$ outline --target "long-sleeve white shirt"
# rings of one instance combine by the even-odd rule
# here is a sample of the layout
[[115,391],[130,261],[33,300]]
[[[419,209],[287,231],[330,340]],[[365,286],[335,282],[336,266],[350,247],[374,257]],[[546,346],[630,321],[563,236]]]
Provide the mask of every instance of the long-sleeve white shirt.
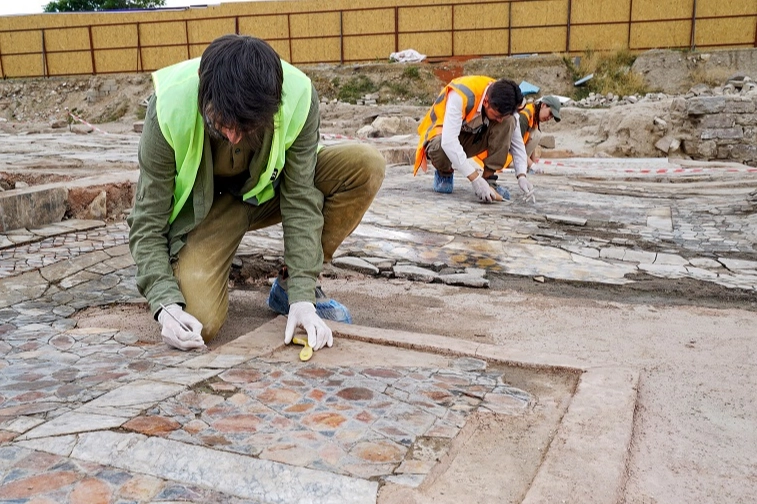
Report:
[[[463,101],[461,96],[453,91],[448,94],[441,136],[441,146],[451,163],[453,168],[467,178],[475,171],[475,167],[470,163],[458,138],[463,126]],[[519,121],[515,120],[510,146],[510,152],[512,156],[516,176],[527,171],[527,159],[525,147],[520,130]],[[479,104],[477,112],[478,116],[482,115],[482,100]],[[484,115],[481,120],[488,126],[488,120]],[[506,120],[513,120],[509,116]]]

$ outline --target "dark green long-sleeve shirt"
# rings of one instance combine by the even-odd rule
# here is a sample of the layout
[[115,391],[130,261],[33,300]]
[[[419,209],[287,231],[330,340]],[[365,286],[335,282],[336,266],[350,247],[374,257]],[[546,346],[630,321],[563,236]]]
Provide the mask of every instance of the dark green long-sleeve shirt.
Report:
[[[249,161],[249,178],[239,190],[240,195],[255,185],[268,160],[273,130],[266,130],[260,150],[252,151],[242,142],[234,147],[227,142],[211,142],[207,132],[205,136],[202,159],[190,197],[174,221],[169,226],[169,219],[172,209],[176,168],[174,152],[160,131],[154,97],[149,102],[138,152],[140,174],[134,208],[127,220],[130,227],[129,245],[137,267],[137,288],[146,298],[154,315],[160,308],[160,304],[186,304],[174,275],[171,264],[186,241],[186,235],[200,223],[209,212],[214,196],[214,159],[228,159],[233,166],[232,152]],[[313,183],[318,149],[320,118],[317,91],[312,87],[310,110],[302,131],[287,151],[278,189],[284,234],[285,260],[289,272],[288,291],[290,303],[301,301],[315,302],[314,294],[317,277],[322,268],[323,252],[321,243],[323,196]],[[229,149],[229,156],[218,156],[218,149]],[[219,167],[218,171],[228,173],[229,166]]]

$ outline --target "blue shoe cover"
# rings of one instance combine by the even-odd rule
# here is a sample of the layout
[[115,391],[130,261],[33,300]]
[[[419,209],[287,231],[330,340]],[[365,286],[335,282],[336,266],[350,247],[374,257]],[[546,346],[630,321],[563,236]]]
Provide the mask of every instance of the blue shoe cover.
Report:
[[[352,319],[348,309],[340,303],[332,299],[327,298],[319,286],[316,289],[316,312],[321,319],[329,320],[351,324]],[[268,307],[274,311],[283,315],[287,315],[289,311],[289,305],[287,292],[281,286],[277,277],[272,286],[267,301]]]
[[497,193],[505,200],[509,201],[511,197],[509,192],[507,188],[503,186],[495,185],[497,186],[492,186]]
[[440,175],[438,171],[435,171],[433,189],[435,192],[448,194],[453,192],[454,184],[454,179],[452,174],[444,176]]

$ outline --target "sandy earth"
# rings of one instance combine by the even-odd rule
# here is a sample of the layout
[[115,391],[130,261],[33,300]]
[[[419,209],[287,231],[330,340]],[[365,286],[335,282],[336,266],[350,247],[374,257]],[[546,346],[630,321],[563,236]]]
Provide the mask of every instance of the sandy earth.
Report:
[[[754,310],[705,308],[693,306],[667,306],[663,303],[626,303],[608,292],[572,298],[550,296],[548,287],[541,292],[524,293],[516,289],[478,290],[412,282],[354,277],[350,279],[326,279],[323,286],[331,295],[349,305],[356,324],[434,334],[507,346],[517,350],[567,355],[592,363],[628,366],[640,369],[641,383],[623,504],[752,502],[757,489],[757,409],[756,337],[757,314]],[[526,418],[529,425],[508,427],[523,433],[523,439],[514,439],[512,454],[492,453],[488,436],[500,436],[509,429],[506,425],[487,426],[462,449],[458,464],[503,464],[503,468],[517,468],[517,453],[526,458],[538,456],[539,429],[554,411],[544,411],[543,416]],[[216,344],[239,336],[275,316],[265,308],[266,288],[260,286],[249,291],[232,291],[230,317]],[[128,327],[151,340],[159,339],[159,330],[141,304],[109,312],[90,310],[79,323],[84,326]],[[431,485],[419,502],[491,502],[492,495],[478,494],[479,500],[471,500],[471,481],[445,478],[445,486]],[[475,489],[498,488],[503,482],[478,481]],[[496,502],[520,502],[515,494],[511,499]]]
[[[624,499],[624,504],[701,503],[753,503],[757,494],[757,311],[754,299],[741,299],[736,309],[723,302],[686,304],[688,299],[665,299],[665,291],[626,297],[629,291],[597,287],[579,287],[564,295],[553,295],[555,286],[493,281],[488,291],[409,282],[354,278],[324,280],[326,292],[349,306],[356,324],[435,334],[502,345],[521,350],[567,355],[598,364],[613,364],[638,368],[642,376]],[[543,128],[557,137],[556,155],[575,156],[605,155],[655,156],[654,140],[663,134],[652,127],[653,116],[664,117],[668,102],[603,110],[566,109],[563,123]],[[51,131],[51,120],[65,120],[65,108],[80,105],[86,92],[98,86],[95,78],[53,80],[16,90],[14,83],[0,82],[0,132]],[[229,321],[213,345],[219,345],[251,330],[274,316],[265,306],[266,286],[232,291]],[[130,306],[88,310],[81,315],[80,326],[127,327],[144,335],[144,340],[159,341],[159,329],[142,303]],[[507,499],[486,494],[484,489],[505,485],[509,481],[475,481],[446,478],[445,488],[432,484],[416,502],[519,502],[516,491]],[[490,451],[490,438],[508,430],[506,425],[487,425],[460,450],[459,464],[498,464],[517,469],[518,459]],[[97,126],[115,132],[129,131],[138,111],[138,102],[150,93],[150,85],[143,77],[118,77],[130,96],[129,111],[119,122]],[[532,442],[539,436],[528,429],[540,423],[518,426],[524,437],[512,440],[514,452],[537,458],[539,447]],[[342,119],[363,124],[376,114],[376,108],[352,107],[347,118],[331,117],[333,133],[340,132]],[[119,101],[103,97],[87,108],[88,118],[104,117]],[[545,88],[562,89],[566,76],[556,75]],[[391,112],[413,117],[424,109],[420,107]],[[530,68],[522,71],[532,81],[545,74]],[[73,130],[83,133],[90,129],[80,124]],[[482,61],[478,66],[485,71],[491,62]]]

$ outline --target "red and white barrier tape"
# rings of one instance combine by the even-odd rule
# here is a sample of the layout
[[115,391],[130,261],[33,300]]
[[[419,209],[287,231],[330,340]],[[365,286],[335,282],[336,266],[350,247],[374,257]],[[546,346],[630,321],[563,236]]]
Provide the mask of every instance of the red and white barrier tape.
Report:
[[[686,173],[701,173],[717,171],[718,172],[741,173],[757,173],[757,168],[744,165],[743,167],[712,167],[690,168],[679,167],[663,168],[650,168],[606,167],[600,167],[604,171],[610,171],[630,173],[653,174],[651,175],[673,173],[679,174]],[[585,169],[595,168],[597,166],[582,166],[546,160],[540,160],[539,164],[568,168]]]
[[88,126],[94,130],[107,135],[109,133],[105,131],[96,127],[85,120],[77,116],[69,111],[67,111],[70,117],[71,117],[75,120]]

